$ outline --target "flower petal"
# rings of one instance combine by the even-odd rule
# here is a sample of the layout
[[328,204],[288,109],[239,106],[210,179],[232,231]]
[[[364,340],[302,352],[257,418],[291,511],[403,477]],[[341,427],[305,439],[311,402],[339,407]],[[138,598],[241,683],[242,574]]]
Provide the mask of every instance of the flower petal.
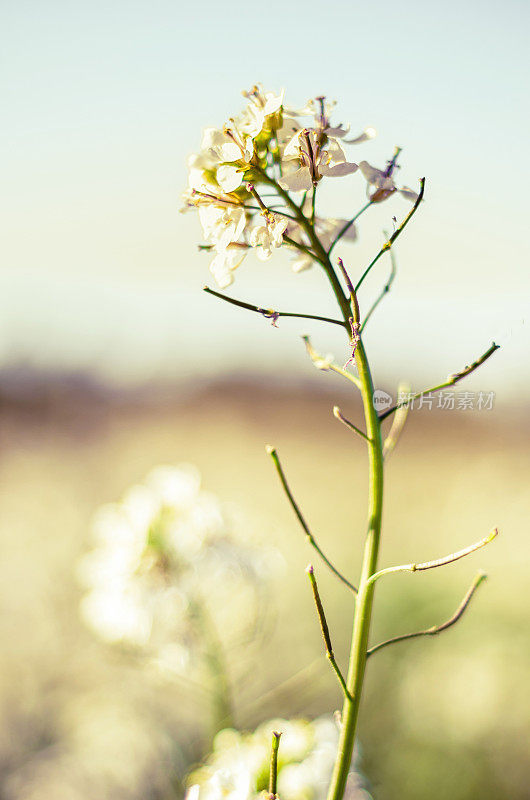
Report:
[[329,144],[327,150],[332,161],[336,163],[341,163],[346,162],[346,156],[343,150],[337,141],[333,139],[330,139]]
[[359,167],[357,164],[349,162],[345,162],[343,163],[339,163],[332,166],[323,165],[319,166],[319,171],[323,176],[336,177],[343,176],[354,173]]
[[229,141],[215,148],[218,155],[221,161],[230,162],[236,161],[240,159],[242,155],[240,148],[233,142]]
[[279,109],[283,103],[284,93],[285,89],[282,89],[279,95],[275,95],[271,92],[267,97],[265,104],[262,110],[264,115],[267,116],[272,114],[279,110]]
[[292,268],[293,272],[298,273],[308,269],[312,267],[314,263],[310,256],[302,253],[295,258],[292,262]]
[[303,191],[311,189],[312,183],[310,172],[308,167],[301,167],[301,168],[291,173],[282,176],[278,181],[279,185],[286,190],[297,191]]
[[370,165],[367,161],[362,161],[359,163],[359,167],[363,175],[367,181],[371,184],[380,185],[384,180],[386,176],[383,172]]
[[407,187],[403,187],[398,189],[399,193],[403,195],[406,199],[412,202],[416,202],[419,196],[417,193]]
[[342,124],[336,127],[330,127],[326,128],[325,132],[326,136],[336,138],[342,138],[348,134],[350,126],[348,125],[344,128]]
[[216,174],[216,178],[219,185],[224,192],[227,193],[234,191],[241,185],[243,177],[241,172],[238,171],[235,167],[228,165],[223,165],[218,168]]
[[373,138],[377,135],[375,128],[371,127],[367,127],[360,135],[352,139],[344,139],[345,143],[352,144],[359,144],[364,142]]
[[287,144],[284,149],[283,154],[284,157],[292,158],[296,158],[299,156],[300,146],[300,138],[301,130],[298,130],[292,137]]

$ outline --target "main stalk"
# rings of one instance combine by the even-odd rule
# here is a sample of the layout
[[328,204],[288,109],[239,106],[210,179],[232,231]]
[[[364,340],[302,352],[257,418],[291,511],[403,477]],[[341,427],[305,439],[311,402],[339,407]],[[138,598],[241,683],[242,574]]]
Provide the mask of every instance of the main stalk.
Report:
[[[364,550],[361,574],[356,601],[347,682],[349,696],[345,696],[342,710],[340,736],[337,756],[326,800],[342,800],[351,764],[365,673],[373,603],[374,585],[367,582],[371,575],[376,572],[382,521],[383,493],[383,446],[381,432],[381,424],[373,404],[374,387],[366,351],[361,339],[356,348],[355,359],[360,381],[368,441],[369,469],[369,492],[368,527]],[[323,265],[340,307],[345,322],[349,324],[350,308],[330,261],[328,257]]]

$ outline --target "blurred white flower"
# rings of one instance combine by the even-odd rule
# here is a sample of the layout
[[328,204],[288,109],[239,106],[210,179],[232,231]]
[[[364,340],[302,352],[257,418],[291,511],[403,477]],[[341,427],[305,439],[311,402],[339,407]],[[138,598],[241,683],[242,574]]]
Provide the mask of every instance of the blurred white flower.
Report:
[[[334,719],[328,714],[313,721],[301,720],[272,719],[262,724],[252,733],[240,733],[231,729],[221,731],[214,740],[214,750],[206,762],[189,776],[190,787],[186,800],[258,800],[261,792],[267,789],[268,770],[272,730],[282,732],[280,743],[278,767],[278,793],[282,800],[324,800],[333,768],[338,745],[339,731]],[[365,782],[357,767],[358,755],[356,751],[348,783],[348,800],[370,800],[370,796],[365,787]]]
[[[214,496],[201,490],[199,474],[194,467],[183,465],[179,467],[159,466],[150,472],[143,483],[128,490],[120,503],[105,506],[95,515],[93,528],[94,548],[80,562],[79,575],[87,590],[81,602],[81,613],[88,625],[106,641],[123,643],[132,646],[160,669],[181,673],[203,656],[208,645],[204,637],[210,625],[227,627],[233,639],[242,639],[254,622],[264,581],[262,566],[269,552],[250,543],[228,526],[221,504]],[[243,598],[246,614],[238,607]]]

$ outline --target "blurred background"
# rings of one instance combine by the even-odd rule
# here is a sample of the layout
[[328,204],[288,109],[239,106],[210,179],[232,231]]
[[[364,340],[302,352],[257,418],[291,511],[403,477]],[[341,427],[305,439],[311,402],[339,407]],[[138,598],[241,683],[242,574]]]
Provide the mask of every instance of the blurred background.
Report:
[[[0,501],[2,629],[0,783],[1,799],[170,798],[181,795],[180,779],[208,747],[207,699],[187,681],[155,678],[126,653],[101,642],[80,621],[78,561],[91,546],[91,520],[100,504],[116,501],[158,463],[192,462],[199,468],[205,488],[240,509],[250,539],[279,548],[285,561],[274,576],[269,637],[245,656],[227,651],[238,727],[253,727],[274,714],[315,716],[341,703],[325,658],[304,574],[309,552],[262,449],[265,441],[277,445],[295,492],[323,546],[352,578],[358,572],[366,502],[366,461],[363,449],[330,415],[335,402],[354,420],[361,409],[337,376],[314,372],[299,339],[308,332],[319,351],[347,358],[339,333],[320,325],[281,320],[278,330],[259,317],[220,303],[200,291],[210,277],[196,217],[178,214],[188,155],[199,147],[202,127],[221,124],[242,107],[240,92],[259,80],[298,106],[319,93],[339,101],[334,120],[378,129],[378,138],[348,153],[382,168],[396,144],[404,148],[399,178],[410,186],[427,177],[426,201],[396,247],[399,277],[365,334],[377,386],[393,394],[400,378],[421,389],[470,363],[495,339],[503,348],[457,390],[495,394],[491,410],[414,410],[389,468],[382,565],[435,558],[477,540],[498,524],[502,536],[490,547],[435,574],[390,576],[379,588],[373,640],[440,622],[454,611],[479,566],[491,575],[460,625],[437,638],[400,644],[373,657],[360,727],[364,769],[376,798],[528,798],[529,663],[527,583],[528,453],[528,164],[527,5],[522,2],[419,3],[263,4],[245,8],[211,0],[185,7],[169,2],[22,2],[0,8],[3,51],[2,267],[0,273]],[[317,269],[295,276],[281,253],[267,264],[247,257],[229,293],[260,306],[333,314],[333,302]],[[338,250],[355,276],[379,249],[383,233],[410,208],[400,196],[372,210],[359,223],[359,241]],[[319,577],[337,654],[345,665],[352,610],[348,595],[321,569]],[[365,200],[361,177],[353,174],[321,194],[324,212],[350,216]],[[366,308],[386,278],[389,265],[382,261],[363,289]]]

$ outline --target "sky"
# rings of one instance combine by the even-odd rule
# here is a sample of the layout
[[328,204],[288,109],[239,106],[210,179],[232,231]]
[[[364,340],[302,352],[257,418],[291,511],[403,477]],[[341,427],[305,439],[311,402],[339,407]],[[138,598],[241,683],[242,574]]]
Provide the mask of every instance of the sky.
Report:
[[[251,4],[112,1],[5,0],[0,11],[2,46],[2,256],[0,272],[0,366],[22,363],[42,368],[90,370],[106,381],[128,385],[159,379],[206,377],[230,372],[307,375],[308,368],[298,335],[310,332],[317,348],[343,359],[345,343],[324,325],[284,321],[276,331],[267,321],[213,300],[200,290],[210,279],[207,256],[196,251],[202,235],[195,215],[179,213],[188,155],[199,147],[203,127],[220,125],[242,107],[241,91],[258,81],[272,89],[285,88],[287,99],[296,106],[321,93],[338,101],[336,122],[351,122],[353,131],[374,125],[379,137],[347,154],[382,167],[396,144],[403,147],[400,178],[410,186],[427,177],[426,201],[395,247],[399,266],[397,282],[367,329],[366,342],[382,384],[406,377],[414,383],[446,376],[473,360],[495,339],[504,347],[470,384],[479,389],[496,389],[510,402],[526,397],[530,380],[527,312],[530,281],[528,234],[528,5],[518,0],[434,4],[410,0],[403,3],[312,2]],[[259,305],[322,314],[335,313],[323,276],[315,269],[297,276],[291,272],[288,258],[282,255],[264,264],[249,256],[240,268],[230,294]],[[353,275],[360,273],[380,247],[383,228],[392,228],[392,217],[402,218],[410,208],[400,196],[369,212],[359,227],[359,242],[340,250]],[[363,181],[358,173],[322,190],[322,211],[348,217],[364,202]],[[360,300],[366,308],[386,279],[389,263],[382,261]]]

